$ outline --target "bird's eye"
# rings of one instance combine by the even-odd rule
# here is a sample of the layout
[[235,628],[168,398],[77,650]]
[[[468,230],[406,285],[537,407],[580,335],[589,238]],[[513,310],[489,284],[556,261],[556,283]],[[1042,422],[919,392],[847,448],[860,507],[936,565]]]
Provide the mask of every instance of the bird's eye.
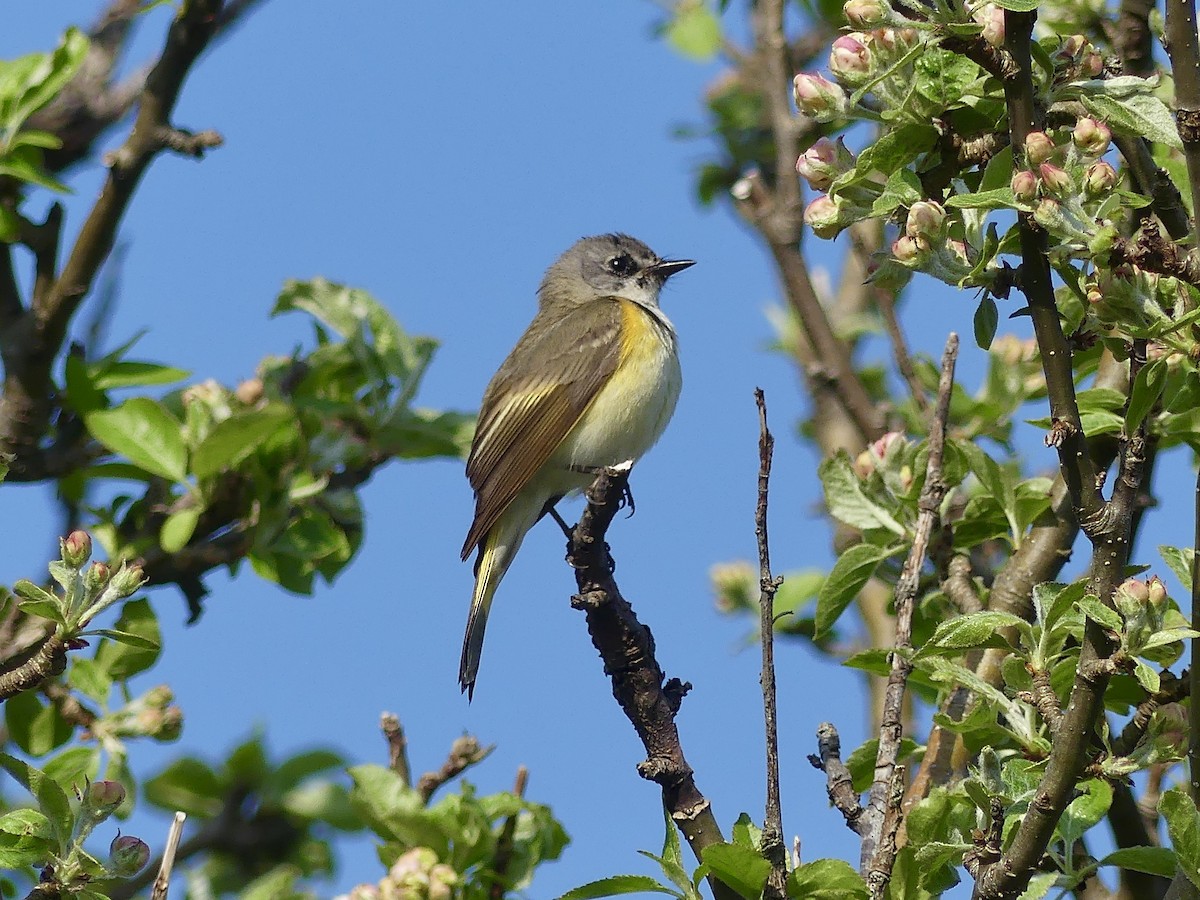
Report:
[[631,275],[637,270],[637,266],[631,256],[623,253],[608,259],[605,266],[615,275],[623,277]]

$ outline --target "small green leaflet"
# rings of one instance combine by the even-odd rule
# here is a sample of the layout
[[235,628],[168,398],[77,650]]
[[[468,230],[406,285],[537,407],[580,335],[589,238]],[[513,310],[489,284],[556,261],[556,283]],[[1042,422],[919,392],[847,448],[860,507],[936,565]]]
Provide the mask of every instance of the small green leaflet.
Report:
[[814,640],[827,634],[841,614],[873,574],[879,563],[903,549],[902,546],[879,547],[871,544],[863,543],[848,548],[839,558],[819,591],[814,629]]

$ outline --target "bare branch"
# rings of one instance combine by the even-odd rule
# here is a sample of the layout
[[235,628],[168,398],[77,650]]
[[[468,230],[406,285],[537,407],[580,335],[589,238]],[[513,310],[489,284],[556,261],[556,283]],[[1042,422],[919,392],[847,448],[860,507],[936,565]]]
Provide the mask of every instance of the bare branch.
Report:
[[493,752],[495,745],[484,747],[472,735],[464,735],[454,741],[447,757],[438,771],[425,773],[418,779],[416,787],[424,802],[427,804],[437,789],[470,767],[480,762]]
[[411,771],[407,754],[407,741],[401,724],[398,717],[393,713],[384,712],[381,716],[381,730],[388,745],[389,768],[398,775],[406,786],[412,786]]
[[889,810],[899,810],[900,799],[894,799],[898,788],[894,780],[903,728],[902,707],[908,677],[913,667],[908,651],[912,650],[911,633],[912,614],[929,542],[946,488],[942,478],[942,465],[946,427],[958,348],[958,336],[951,332],[943,354],[936,406],[930,423],[929,450],[925,480],[918,502],[919,511],[911,547],[895,589],[897,635],[885,697],[884,715],[880,727],[874,779],[865,812],[862,833],[861,868],[874,900],[885,897],[895,861],[896,849],[895,835],[900,818],[889,816]]
[[[568,543],[568,562],[574,567],[579,594],[572,598],[572,606],[585,612],[590,635],[612,682],[613,694],[647,750],[647,759],[637,766],[640,776],[661,785],[664,806],[699,860],[705,847],[725,841],[706,797],[698,790],[685,758],[674,718],[690,685],[673,678],[667,681],[656,659],[653,635],[638,619],[613,579],[613,562],[604,539],[627,486],[629,466],[604,469],[585,493],[588,503]],[[738,894],[710,875],[708,881],[716,900],[733,900]]]
[[786,849],[783,838],[780,799],[776,687],[773,651],[775,594],[783,579],[774,577],[771,572],[767,522],[769,483],[774,443],[774,439],[768,428],[764,392],[756,388],[755,396],[759,419],[759,466],[757,499],[755,520],[760,570],[760,635],[762,647],[762,663],[761,682],[765,722],[766,752],[766,807],[761,851],[772,867],[763,895],[768,900],[781,900],[785,895],[787,875]]
[[852,777],[841,759],[840,737],[834,725],[827,722],[821,724],[817,729],[818,745],[818,754],[806,757],[812,766],[826,773],[826,788],[831,804],[841,813],[849,829],[861,834],[863,810],[858,794],[854,791]]

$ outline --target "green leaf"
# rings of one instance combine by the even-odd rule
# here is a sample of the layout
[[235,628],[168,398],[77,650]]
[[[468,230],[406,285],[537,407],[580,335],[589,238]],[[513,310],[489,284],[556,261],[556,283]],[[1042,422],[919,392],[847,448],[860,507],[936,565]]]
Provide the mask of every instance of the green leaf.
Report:
[[713,58],[720,49],[722,40],[720,23],[717,17],[702,0],[687,0],[678,4],[673,16],[666,26],[665,35],[669,44],[685,58],[701,62],[705,62]]
[[1174,788],[1163,793],[1159,803],[1159,811],[1166,820],[1168,833],[1177,857],[1179,867],[1196,888],[1200,888],[1200,813],[1191,799],[1182,789]]
[[1164,847],[1138,846],[1116,850],[1099,861],[1100,866],[1110,865],[1119,867],[1123,869],[1157,875],[1166,878],[1174,877],[1176,867],[1176,853],[1171,849]]
[[985,294],[977,307],[974,317],[974,334],[977,345],[985,351],[989,349],[997,331],[998,323],[998,310],[995,301],[990,294]]
[[1161,395],[1166,382],[1168,372],[1165,359],[1160,358],[1142,366],[1139,370],[1131,388],[1124,426],[1126,435],[1134,434]]
[[155,386],[176,383],[190,376],[190,372],[174,367],[143,361],[117,360],[102,366],[98,365],[92,381],[93,387],[99,390],[108,390],[131,387]]
[[74,732],[74,727],[63,719],[52,704],[43,705],[36,692],[26,691],[12,697],[4,704],[5,722],[10,737],[17,746],[32,756],[43,756],[70,740]]
[[203,507],[196,505],[182,508],[168,516],[161,527],[159,538],[160,545],[164,552],[171,554],[177,553],[186,546],[191,539],[203,511]]
[[[1108,124],[1114,133],[1135,137],[1142,137],[1152,142],[1160,142],[1177,150],[1183,150],[1182,143],[1169,108],[1158,97],[1148,94],[1138,94],[1119,99],[1108,94],[1079,91],[1079,99],[1090,114]],[[1086,82],[1090,85],[1105,82]]]
[[[858,793],[864,793],[873,783],[876,762],[878,755],[878,738],[871,738],[855,749],[845,761],[845,765],[851,776],[853,789]],[[914,753],[918,745],[910,738],[905,737],[901,739],[897,760],[902,761]]]
[[156,639],[135,633],[113,629],[103,628],[88,631],[87,633],[105,637],[124,645],[142,650],[158,652],[161,648],[161,644]]
[[1031,643],[1032,635],[1029,624],[1020,617],[1007,612],[986,610],[955,617],[939,623],[934,633],[918,651],[918,657],[939,650],[962,650],[986,645],[993,646],[992,638],[998,637],[998,630],[1005,628],[1017,628]]
[[74,819],[66,793],[55,781],[33,766],[7,754],[0,753],[0,767],[6,771],[33,796],[41,813],[46,817],[60,852],[66,850],[74,825]]
[[202,819],[212,818],[218,814],[224,805],[226,788],[210,767],[199,759],[184,757],[174,761],[163,771],[145,783],[143,787],[147,801],[160,808],[172,811],[178,810]]
[[192,470],[197,477],[204,478],[236,466],[276,433],[286,428],[295,428],[295,412],[284,404],[274,404],[266,407],[237,413],[216,424],[195,450],[192,461]]
[[814,640],[826,635],[845,609],[873,574],[879,563],[901,548],[884,548],[864,543],[852,546],[842,553],[819,591],[814,628]]
[[1178,548],[1166,545],[1160,545],[1158,549],[1161,557],[1179,580],[1185,592],[1190,592],[1192,588],[1192,572],[1195,552],[1193,548]]
[[108,673],[98,666],[94,659],[82,658],[73,658],[68,674],[68,680],[71,686],[83,693],[90,698],[101,703],[106,702],[112,687],[112,680]]
[[1105,628],[1116,633],[1120,633],[1123,623],[1119,613],[1104,604],[1094,595],[1088,594],[1076,602],[1075,606],[1085,615]]
[[845,861],[836,859],[820,859],[796,867],[789,875],[787,886],[788,897],[806,900],[865,900],[868,896],[867,888],[861,877]]
[[756,900],[761,896],[765,882],[771,870],[771,864],[754,850],[742,845],[726,843],[711,844],[702,851],[702,860],[719,880],[748,900]]
[[1004,9],[1016,12],[1031,12],[1037,9],[1039,5],[1039,0],[996,0],[996,5]]
[[628,894],[649,893],[659,893],[677,897],[682,895],[648,876],[638,875],[618,875],[595,881],[573,889],[560,896],[557,900],[592,900]]
[[1025,890],[1018,896],[1017,900],[1043,900],[1055,886],[1058,879],[1058,874],[1054,872],[1040,872],[1031,877]]
[[[126,601],[113,631],[120,639],[108,637],[101,641],[96,653],[96,661],[116,681],[124,680],[151,667],[157,660],[161,650],[161,633],[152,608],[146,599]],[[131,641],[134,636],[141,639],[141,646],[136,646]]]
[[66,626],[65,611],[66,601],[27,580],[19,580],[13,586],[13,592],[19,599],[21,608],[25,613],[47,619],[62,626]]
[[1058,828],[1068,845],[1082,838],[1087,831],[1103,819],[1112,803],[1113,795],[1112,787],[1105,781],[1093,778],[1085,781],[1076,788],[1081,792],[1068,805],[1059,822]]
[[862,482],[854,471],[848,455],[842,451],[819,464],[818,473],[823,485],[827,507],[831,515],[839,521],[862,530],[885,528],[902,537],[907,530],[885,509],[866,495]]
[[161,404],[148,398],[129,399],[114,409],[97,410],[84,414],[84,421],[90,433],[108,449],[126,457],[132,462],[147,471],[176,483],[183,483],[187,474],[187,451],[183,440],[181,423]]
[[1158,692],[1161,686],[1161,680],[1158,672],[1141,659],[1135,660],[1134,675],[1139,684],[1150,694],[1152,695]]

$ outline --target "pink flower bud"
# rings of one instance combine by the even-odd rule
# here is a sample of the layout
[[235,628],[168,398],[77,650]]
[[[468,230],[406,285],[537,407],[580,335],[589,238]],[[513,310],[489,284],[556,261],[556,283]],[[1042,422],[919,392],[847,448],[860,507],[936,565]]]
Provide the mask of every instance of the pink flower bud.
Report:
[[1155,575],[1151,577],[1147,585],[1147,599],[1150,605],[1156,607],[1160,607],[1165,603],[1167,596],[1165,584]]
[[1079,119],[1072,133],[1073,142],[1082,152],[1090,156],[1101,156],[1108,150],[1111,140],[1111,132],[1105,124],[1093,118],[1085,117]]
[[115,810],[124,800],[127,792],[119,782],[103,780],[90,783],[83,797],[83,805],[95,818],[105,818]]
[[1114,168],[1108,163],[1104,161],[1097,161],[1090,166],[1086,172],[1084,179],[1084,190],[1089,197],[1098,198],[1107,196],[1115,187],[1118,181],[1118,177]]
[[875,27],[887,21],[891,12],[890,8],[880,0],[849,0],[843,6],[843,13],[851,26],[863,30]]
[[1118,590],[1127,597],[1138,603],[1145,604],[1149,599],[1149,588],[1146,582],[1136,578],[1128,578],[1119,586]]
[[1084,53],[1080,61],[1080,73],[1083,75],[1093,79],[1097,78],[1103,73],[1104,67],[1104,61],[1100,53],[1093,49]]
[[1038,168],[1043,185],[1048,193],[1061,197],[1070,195],[1073,191],[1070,176],[1066,171],[1050,163],[1041,163]]
[[1038,184],[1037,177],[1032,171],[1022,170],[1015,173],[1011,180],[1011,189],[1018,200],[1029,202],[1036,198]]
[[836,202],[828,197],[823,195],[810,202],[804,211],[804,221],[812,230],[815,235],[824,239],[829,239],[835,237],[842,227],[839,221],[839,213]]
[[842,87],[818,74],[802,73],[794,77],[794,98],[799,111],[821,122],[825,122],[843,118],[849,107],[849,98]]
[[942,229],[946,216],[944,209],[937,203],[930,201],[918,201],[911,206],[906,219],[905,232],[907,236],[912,237],[922,236],[928,238],[936,237]]
[[821,137],[797,161],[797,171],[809,184],[814,190],[827,190],[837,177],[853,168],[855,161],[854,157],[839,138],[836,144],[828,138]]
[[119,835],[112,842],[110,846],[110,871],[118,877],[127,878],[137,874],[149,862],[150,848],[145,842],[136,837]]
[[830,70],[839,80],[852,85],[863,82],[870,75],[871,65],[870,52],[865,42],[869,40],[866,36],[860,33],[853,33],[839,37],[833,44],[830,56]]
[[1049,160],[1055,151],[1054,141],[1044,132],[1034,130],[1027,135],[1025,145],[1025,153],[1028,164],[1032,166],[1036,166]]
[[981,36],[991,46],[998,48],[1003,46],[1005,38],[1004,9],[989,2],[976,12],[974,17],[982,26]]
[[61,559],[69,566],[76,568],[82,567],[90,557],[92,549],[92,542],[90,536],[84,531],[77,530],[72,532],[65,538],[60,540]]
[[930,248],[925,238],[905,235],[894,241],[891,247],[892,254],[898,262],[911,268],[918,266],[927,258]]

